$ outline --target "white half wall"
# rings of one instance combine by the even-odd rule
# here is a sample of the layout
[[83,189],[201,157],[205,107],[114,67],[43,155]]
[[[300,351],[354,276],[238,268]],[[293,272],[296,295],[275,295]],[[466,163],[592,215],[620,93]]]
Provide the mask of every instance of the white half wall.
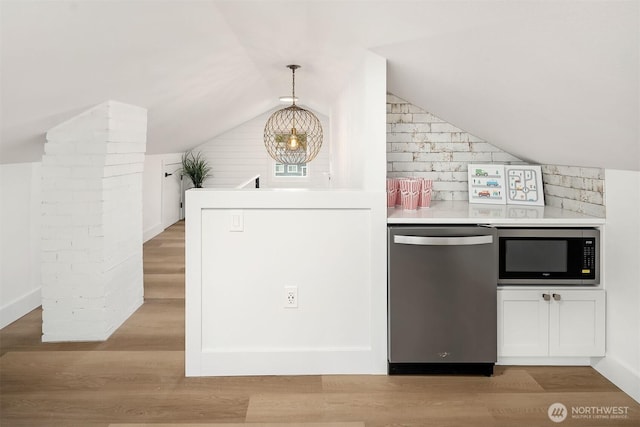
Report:
[[41,163],[0,164],[0,329],[23,316],[41,304],[40,233],[41,214]]
[[605,187],[607,219],[605,230],[604,281],[607,297],[606,326],[607,344],[606,357],[596,363],[594,367],[601,373],[637,401],[640,402],[640,226],[640,172],[613,170],[605,170]]
[[[386,374],[386,209],[384,192],[302,190],[228,190],[201,189],[187,191],[186,251],[186,376],[337,374]],[[285,308],[285,286],[298,286],[298,308]],[[241,225],[242,231],[233,231],[234,222]]]

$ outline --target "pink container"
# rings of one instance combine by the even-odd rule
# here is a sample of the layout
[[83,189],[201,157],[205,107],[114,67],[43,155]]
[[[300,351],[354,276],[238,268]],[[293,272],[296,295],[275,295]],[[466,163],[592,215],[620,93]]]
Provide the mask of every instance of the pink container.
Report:
[[395,207],[399,203],[398,199],[399,199],[399,178],[387,178],[386,186],[387,190],[387,207]]
[[422,186],[422,183],[420,179],[412,178],[403,178],[399,180],[400,192],[419,192]]
[[433,181],[428,179],[423,179],[425,178],[421,179],[422,183],[422,190],[428,189],[432,189],[432,187]]
[[422,184],[421,180],[416,178],[402,178],[399,180],[400,196],[400,204],[402,209],[409,210],[416,210],[418,205],[419,199],[420,191]]
[[420,192],[419,205],[422,208],[426,208],[430,207],[430,203],[432,194],[432,190],[431,188],[427,188],[425,189],[424,189]]
[[402,192],[401,195],[401,203],[402,209],[407,210],[416,210],[418,206],[419,198],[419,192]]
[[399,190],[389,190],[388,188],[387,193],[387,207],[395,207],[398,199]]

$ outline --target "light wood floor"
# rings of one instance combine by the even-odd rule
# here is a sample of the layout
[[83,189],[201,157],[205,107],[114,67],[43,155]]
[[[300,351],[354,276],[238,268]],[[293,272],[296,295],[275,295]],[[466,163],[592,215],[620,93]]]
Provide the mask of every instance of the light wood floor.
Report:
[[[305,425],[318,427],[407,426],[545,426],[554,425],[593,426],[640,425],[640,406],[592,369],[587,367],[497,367],[495,377],[455,376],[331,376],[184,378],[184,225],[181,221],[144,245],[145,303],[108,341],[97,343],[41,343],[41,310],[35,310],[0,331],[0,426],[137,426],[150,425],[237,426],[248,422],[253,426]],[[556,402],[563,403],[571,412],[571,407],[628,407],[627,419],[568,419],[560,424],[551,423],[547,415],[548,406]]]

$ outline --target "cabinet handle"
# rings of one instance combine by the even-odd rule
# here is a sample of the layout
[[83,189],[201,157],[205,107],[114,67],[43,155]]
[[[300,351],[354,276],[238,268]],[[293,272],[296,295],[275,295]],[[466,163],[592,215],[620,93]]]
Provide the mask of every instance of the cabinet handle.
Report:
[[561,299],[561,295],[559,294],[553,293],[552,295],[554,300],[556,301],[560,301]]
[[549,294],[543,293],[542,296],[545,302],[546,301],[550,301],[551,297]]

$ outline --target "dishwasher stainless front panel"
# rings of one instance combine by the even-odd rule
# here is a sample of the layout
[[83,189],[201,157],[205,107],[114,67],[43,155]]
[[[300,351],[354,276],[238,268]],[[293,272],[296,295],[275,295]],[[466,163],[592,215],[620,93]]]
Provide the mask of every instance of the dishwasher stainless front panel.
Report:
[[[390,373],[437,372],[439,367],[460,367],[464,364],[484,366],[492,371],[497,355],[497,231],[492,227],[472,226],[388,226],[388,357]],[[403,368],[407,368],[410,372],[403,372]]]

